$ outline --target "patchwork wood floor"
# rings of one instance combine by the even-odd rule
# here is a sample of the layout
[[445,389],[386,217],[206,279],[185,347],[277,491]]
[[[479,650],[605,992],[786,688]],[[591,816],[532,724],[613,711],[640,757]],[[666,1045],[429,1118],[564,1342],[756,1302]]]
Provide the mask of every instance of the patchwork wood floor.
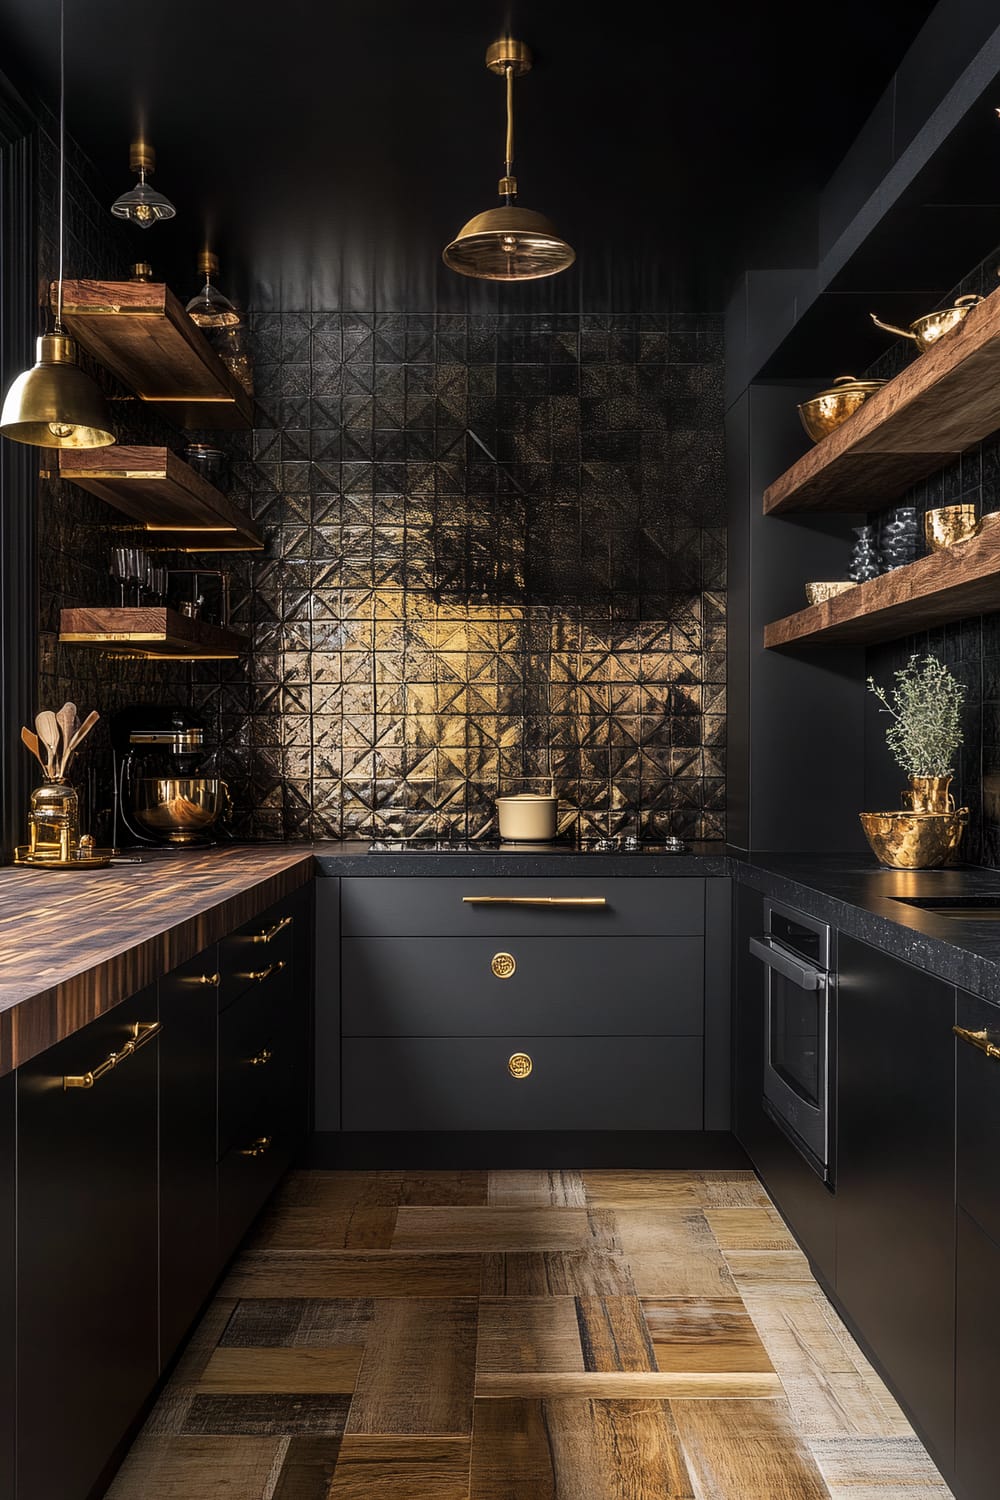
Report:
[[291,1174],[220,1290],[113,1484],[109,1500],[754,1500],[949,1500],[950,1494],[904,1417],[822,1294],[767,1196],[749,1172],[314,1172]]

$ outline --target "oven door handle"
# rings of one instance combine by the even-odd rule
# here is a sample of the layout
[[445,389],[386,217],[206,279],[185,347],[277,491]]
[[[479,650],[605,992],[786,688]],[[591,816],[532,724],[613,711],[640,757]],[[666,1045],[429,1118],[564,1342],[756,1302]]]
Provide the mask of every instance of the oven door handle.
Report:
[[769,938],[759,939],[752,936],[749,940],[749,950],[752,955],[794,983],[801,989],[808,991],[815,991],[826,987],[828,977],[825,972],[798,960]]

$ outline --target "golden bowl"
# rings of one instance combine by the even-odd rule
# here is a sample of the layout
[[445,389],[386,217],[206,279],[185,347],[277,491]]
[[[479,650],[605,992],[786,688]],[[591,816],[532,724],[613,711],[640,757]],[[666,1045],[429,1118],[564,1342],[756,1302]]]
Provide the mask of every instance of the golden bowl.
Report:
[[194,777],[190,778],[141,778],[134,787],[133,813],[136,820],[147,833],[177,845],[203,842],[207,831],[226,810],[228,803],[228,789],[223,781],[213,778]]
[[808,604],[813,605],[824,603],[857,586],[856,582],[849,580],[831,581],[809,582],[804,586]]
[[852,376],[837,377],[832,387],[819,393],[808,401],[797,407],[804,429],[813,441],[817,442],[844,422],[873,394],[885,384],[884,380],[859,380]]
[[927,869],[943,865],[956,854],[969,816],[967,807],[956,811],[941,813],[915,813],[907,811],[872,812],[859,814],[863,830],[873,852],[881,864],[898,869]]
[[977,519],[975,506],[971,504],[958,504],[929,510],[925,515],[924,522],[925,539],[930,549],[939,550],[977,535],[981,528],[981,522]]

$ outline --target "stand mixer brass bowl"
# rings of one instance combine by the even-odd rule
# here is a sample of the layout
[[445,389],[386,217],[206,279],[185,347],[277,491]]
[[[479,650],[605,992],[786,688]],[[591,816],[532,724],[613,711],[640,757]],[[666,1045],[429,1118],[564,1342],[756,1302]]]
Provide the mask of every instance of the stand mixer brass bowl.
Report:
[[956,854],[969,817],[968,808],[957,810],[925,813],[905,811],[868,812],[859,814],[863,830],[873,852],[881,864],[900,869],[930,869],[945,864]]
[[135,783],[133,817],[142,829],[153,837],[177,846],[206,843],[208,832],[229,807],[228,786],[219,779],[199,777],[185,778],[142,778]]

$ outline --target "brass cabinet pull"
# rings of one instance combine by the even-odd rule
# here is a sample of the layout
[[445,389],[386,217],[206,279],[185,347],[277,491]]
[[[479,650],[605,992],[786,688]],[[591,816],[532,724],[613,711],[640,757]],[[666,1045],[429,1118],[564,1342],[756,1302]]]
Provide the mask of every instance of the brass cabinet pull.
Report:
[[221,975],[218,971],[212,974],[203,974],[198,978],[196,982],[202,985],[211,986],[218,986],[221,982]]
[[267,1064],[272,1060],[273,1054],[271,1050],[265,1047],[258,1053],[248,1059],[250,1066],[262,1066]]
[[93,1070],[82,1075],[65,1075],[63,1079],[64,1090],[77,1088],[86,1089],[92,1088],[96,1082],[132,1055],[161,1031],[161,1022],[143,1023],[133,1023],[131,1037],[119,1052],[113,1052]]
[[569,908],[603,908],[608,904],[605,897],[555,897],[533,896],[500,896],[484,895],[482,896],[464,896],[462,900],[464,904],[479,905],[503,905]]
[[518,1080],[526,1079],[531,1073],[533,1069],[533,1061],[529,1055],[521,1051],[510,1056],[508,1060],[508,1070],[512,1077]]
[[271,928],[253,936],[252,943],[262,943],[267,944],[285,928],[293,924],[294,918],[290,915],[286,915]]
[[987,1057],[993,1060],[1000,1060],[1000,1047],[990,1042],[986,1030],[974,1031],[955,1025],[953,1029],[954,1034],[961,1040],[975,1047],[985,1053]]
[[248,1157],[256,1158],[262,1156],[269,1150],[272,1143],[271,1137],[267,1136],[257,1138],[249,1147],[239,1149],[239,1154]]
[[511,978],[516,971],[517,965],[515,957],[511,954],[506,952],[498,952],[493,957],[490,965],[492,974],[499,979],[505,980]]
[[249,972],[246,977],[252,981],[258,982],[262,982],[275,972],[281,971],[286,967],[286,963],[282,960],[274,963],[262,970]]

